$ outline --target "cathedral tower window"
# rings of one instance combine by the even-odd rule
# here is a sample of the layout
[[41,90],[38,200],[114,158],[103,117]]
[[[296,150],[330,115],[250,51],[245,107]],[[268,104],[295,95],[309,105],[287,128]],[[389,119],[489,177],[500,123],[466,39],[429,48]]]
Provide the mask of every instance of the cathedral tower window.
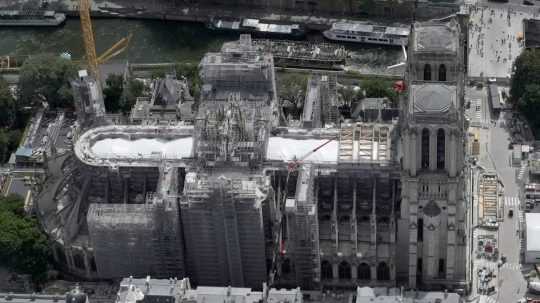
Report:
[[442,63],[439,67],[438,73],[439,73],[438,77],[439,79],[437,80],[442,81],[446,81],[446,66],[443,64]]
[[325,260],[321,262],[321,276],[322,280],[329,280],[333,278],[332,267],[332,266],[329,261]]
[[370,266],[366,263],[361,263],[357,268],[357,279],[362,280],[370,280],[371,278],[371,271]]
[[429,81],[431,80],[431,68],[430,64],[425,64],[424,69],[424,80]]
[[384,262],[382,262],[378,264],[377,269],[377,280],[381,281],[390,280],[390,271],[388,265]]
[[342,261],[339,265],[338,269],[339,273],[339,279],[346,280],[350,280],[351,278],[351,267],[349,263],[345,261]]
[[437,169],[444,169],[445,167],[445,133],[443,129],[439,129],[437,132]]
[[428,129],[424,128],[422,131],[421,140],[421,168],[424,169],[429,168],[429,155],[430,137],[430,133]]

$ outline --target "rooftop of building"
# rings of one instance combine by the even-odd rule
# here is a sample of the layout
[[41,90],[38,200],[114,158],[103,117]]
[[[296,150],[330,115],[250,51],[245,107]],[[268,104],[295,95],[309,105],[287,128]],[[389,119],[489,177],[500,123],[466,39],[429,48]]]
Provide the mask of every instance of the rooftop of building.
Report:
[[179,125],[171,126],[149,125],[113,125],[94,128],[82,134],[75,144],[74,148],[76,156],[83,162],[92,166],[153,166],[165,159],[170,159],[179,160],[183,158],[188,158],[192,156],[193,138],[193,126],[183,126]]
[[[304,129],[287,128],[269,139],[267,146],[267,160],[274,161],[283,161],[287,162],[296,159],[300,159],[304,162],[327,164],[350,163],[369,163],[388,164],[393,161],[392,144],[392,135],[395,125],[391,123],[369,123],[358,122],[342,124],[341,128],[321,129],[314,129],[310,130]],[[308,154],[314,149],[324,144],[321,148],[314,153]]]
[[[183,302],[204,303],[221,303],[225,302],[236,303],[257,303],[261,302],[276,303],[284,302],[293,303],[302,303],[302,294],[299,288],[289,290],[283,289],[271,289],[262,292],[253,290],[249,288],[229,287],[216,287],[200,286],[192,289],[189,279],[185,278],[180,280],[174,279],[154,279],[149,276],[141,279],[125,278],[121,281],[119,289],[116,303],[127,303],[146,302],[145,297],[152,297],[156,296],[160,297],[162,302],[168,302],[179,303]],[[168,296],[172,300],[167,299]]]
[[414,51],[419,52],[456,52],[458,48],[459,35],[457,22],[453,19],[451,21],[443,23],[435,21],[422,23],[418,22],[414,24],[414,38],[413,43]]
[[381,288],[357,287],[356,303],[392,303],[396,302],[405,303],[457,303],[461,302],[460,296],[456,293],[440,292],[403,291],[397,288]]
[[425,83],[427,84],[410,85],[410,94],[409,113],[422,114],[445,113],[449,112],[452,107],[457,108],[458,107],[457,100],[457,90],[456,86],[437,83]]
[[534,19],[527,19],[523,21],[524,23],[524,33],[525,47],[528,48],[540,48],[540,20]]
[[526,251],[540,251],[540,213],[525,213],[526,235]]
[[201,66],[210,65],[235,65],[239,69],[241,69],[243,65],[269,65],[273,63],[273,59],[270,53],[263,53],[255,47],[252,43],[250,35],[241,35],[239,40],[230,42],[224,43],[220,52],[210,52],[205,55],[201,61]]

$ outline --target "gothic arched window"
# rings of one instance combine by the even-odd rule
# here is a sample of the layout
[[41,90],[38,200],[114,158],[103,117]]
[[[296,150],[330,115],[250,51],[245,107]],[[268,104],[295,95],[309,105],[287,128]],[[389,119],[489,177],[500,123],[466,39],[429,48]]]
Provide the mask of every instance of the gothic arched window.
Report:
[[444,64],[441,64],[439,67],[438,73],[439,73],[438,77],[439,79],[437,80],[442,81],[446,81],[446,68]]
[[443,129],[439,129],[437,132],[437,169],[444,169],[445,167],[445,132]]
[[386,280],[390,280],[390,271],[388,265],[384,262],[382,262],[378,264],[377,269],[377,280],[382,281]]
[[321,279],[324,280],[331,280],[333,277],[332,269],[332,265],[326,260],[325,260],[321,262]]
[[431,68],[430,64],[425,64],[424,69],[424,80],[429,81],[431,80]]
[[422,130],[421,141],[421,168],[425,169],[430,167],[429,166],[429,154],[430,138],[430,134],[429,129],[425,128]]
[[338,269],[339,275],[339,279],[343,279],[348,280],[346,279],[351,279],[351,268],[350,264],[345,261],[342,261],[339,265]]
[[357,279],[362,280],[370,280],[371,278],[371,270],[369,265],[365,263],[361,263],[357,268]]

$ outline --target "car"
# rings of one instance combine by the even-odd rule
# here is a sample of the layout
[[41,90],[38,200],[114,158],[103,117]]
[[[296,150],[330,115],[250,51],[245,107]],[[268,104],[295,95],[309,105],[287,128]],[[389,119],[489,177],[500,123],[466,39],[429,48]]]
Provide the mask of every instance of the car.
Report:
[[534,5],[531,1],[525,0],[523,2],[524,6],[525,5],[531,6]]
[[513,217],[513,210],[509,210],[508,213],[508,217],[511,218]]

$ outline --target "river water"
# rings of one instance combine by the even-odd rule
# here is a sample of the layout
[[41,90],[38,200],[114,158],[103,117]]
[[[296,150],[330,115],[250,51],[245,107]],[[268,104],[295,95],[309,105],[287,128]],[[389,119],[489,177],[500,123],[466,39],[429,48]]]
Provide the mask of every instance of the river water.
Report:
[[[231,33],[219,33],[208,29],[202,24],[183,23],[170,21],[150,20],[104,19],[93,19],[93,26],[98,55],[107,49],[120,39],[132,33],[133,37],[127,51],[116,58],[121,59],[127,59],[131,62],[143,63],[162,62],[198,62],[206,52],[219,50],[223,42],[237,39],[239,34]],[[69,52],[74,59],[80,59],[84,52],[79,19],[71,18],[62,27],[46,28],[0,28],[0,55],[27,55],[39,53],[56,53]],[[353,64],[364,70],[384,70],[387,66],[401,61],[401,52],[399,48],[387,48],[383,47],[348,44],[346,46],[354,57]],[[311,34],[307,39],[313,41],[324,41],[321,34]]]

